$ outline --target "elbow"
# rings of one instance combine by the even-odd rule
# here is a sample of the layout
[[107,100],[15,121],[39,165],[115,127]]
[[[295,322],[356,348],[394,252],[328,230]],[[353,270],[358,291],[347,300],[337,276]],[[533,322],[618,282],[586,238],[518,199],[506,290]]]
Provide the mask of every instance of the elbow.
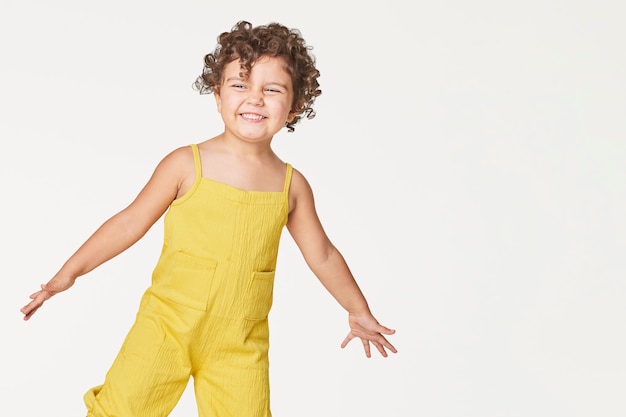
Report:
[[147,232],[149,228],[146,223],[124,210],[117,215],[116,223],[119,235],[124,241],[129,242],[129,246],[133,244],[143,237]]
[[306,262],[309,267],[314,273],[322,269],[331,262],[331,260],[337,256],[341,256],[335,246],[329,242],[326,246],[322,248],[315,253],[305,257]]

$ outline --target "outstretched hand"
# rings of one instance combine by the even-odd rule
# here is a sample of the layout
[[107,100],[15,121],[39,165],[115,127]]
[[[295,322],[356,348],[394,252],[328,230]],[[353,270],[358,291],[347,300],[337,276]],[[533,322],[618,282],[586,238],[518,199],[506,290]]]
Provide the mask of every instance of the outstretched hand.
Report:
[[384,335],[393,335],[395,331],[379,324],[377,320],[371,315],[358,315],[350,314],[349,319],[350,331],[342,343],[341,348],[346,347],[351,340],[355,338],[360,338],[364,348],[365,354],[369,359],[371,355],[370,343],[374,345],[383,357],[388,357],[387,349],[393,353],[397,353],[396,348],[388,341]]
[[44,302],[51,298],[54,295],[68,289],[74,284],[74,280],[63,278],[55,277],[46,284],[42,284],[40,290],[30,295],[31,301],[19,310],[24,314],[24,320],[29,320],[32,315],[42,306]]

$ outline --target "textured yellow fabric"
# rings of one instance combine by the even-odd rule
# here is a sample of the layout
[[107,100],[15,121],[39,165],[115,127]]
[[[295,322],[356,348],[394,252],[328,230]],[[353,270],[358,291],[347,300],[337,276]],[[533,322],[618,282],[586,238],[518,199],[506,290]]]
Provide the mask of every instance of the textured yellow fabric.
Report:
[[274,274],[280,237],[288,216],[288,193],[293,168],[287,163],[285,184],[282,192],[246,191],[202,177],[201,165],[197,145],[192,145],[196,170],[196,179],[189,192],[172,203],[164,219],[164,242],[161,255],[152,275],[152,283],[143,296],[136,319],[102,385],[93,388],[86,393],[84,398],[89,417],[152,417],[167,416],[178,401],[192,375],[200,417],[270,417],[268,361],[269,335],[267,318],[272,302]]

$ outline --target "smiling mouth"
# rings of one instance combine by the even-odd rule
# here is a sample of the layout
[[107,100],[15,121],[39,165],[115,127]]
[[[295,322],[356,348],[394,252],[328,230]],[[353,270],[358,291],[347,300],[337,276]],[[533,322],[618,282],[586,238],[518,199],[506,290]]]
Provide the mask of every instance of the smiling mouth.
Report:
[[240,114],[240,115],[243,119],[256,121],[261,120],[267,118],[265,117],[257,114],[245,113]]

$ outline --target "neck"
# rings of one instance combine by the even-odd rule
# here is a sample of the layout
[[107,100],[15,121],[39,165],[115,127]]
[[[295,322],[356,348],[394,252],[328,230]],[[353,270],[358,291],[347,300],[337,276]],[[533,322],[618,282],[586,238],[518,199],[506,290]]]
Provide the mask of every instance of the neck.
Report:
[[225,132],[213,138],[221,146],[224,151],[245,159],[264,159],[268,157],[276,157],[271,146],[271,138],[264,140],[247,140],[244,138],[238,138]]

